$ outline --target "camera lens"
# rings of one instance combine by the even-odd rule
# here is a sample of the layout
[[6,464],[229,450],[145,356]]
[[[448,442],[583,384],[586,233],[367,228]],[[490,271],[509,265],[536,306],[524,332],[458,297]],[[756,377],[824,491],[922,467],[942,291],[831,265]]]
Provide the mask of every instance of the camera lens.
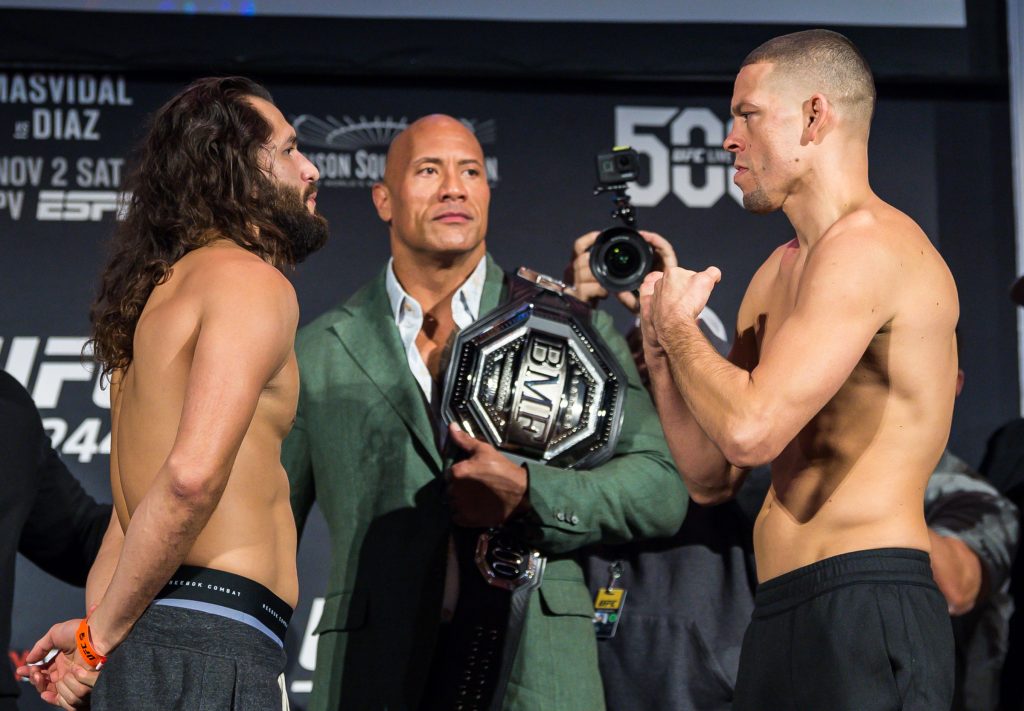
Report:
[[591,270],[599,284],[609,291],[616,292],[637,290],[654,265],[654,250],[635,229],[623,226],[606,229],[599,235],[591,249],[590,262]]
[[628,277],[634,272],[642,258],[634,245],[626,242],[610,246],[606,252],[605,261],[610,275],[619,279]]

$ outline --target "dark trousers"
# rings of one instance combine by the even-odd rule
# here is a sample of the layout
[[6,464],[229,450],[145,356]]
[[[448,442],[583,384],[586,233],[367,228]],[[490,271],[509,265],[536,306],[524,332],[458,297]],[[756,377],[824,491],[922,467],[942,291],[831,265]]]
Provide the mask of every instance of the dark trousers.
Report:
[[163,606],[151,606],[140,618],[124,642],[113,651],[99,675],[92,697],[92,711],[127,711],[137,709],[159,709],[163,711],[282,711],[283,697],[278,678],[285,666],[285,652],[265,634],[243,623],[209,613]]
[[733,711],[947,711],[951,706],[954,675],[953,640],[946,602],[934,583],[927,553],[908,549],[878,549],[835,556],[764,582],[757,588],[754,610],[741,653]]

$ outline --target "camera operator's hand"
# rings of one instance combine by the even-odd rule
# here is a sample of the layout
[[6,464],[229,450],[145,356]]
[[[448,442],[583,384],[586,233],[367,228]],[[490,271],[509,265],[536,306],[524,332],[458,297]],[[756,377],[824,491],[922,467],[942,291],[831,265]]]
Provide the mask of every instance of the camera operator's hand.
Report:
[[[600,233],[595,230],[580,237],[574,242],[572,262],[566,270],[565,281],[571,283],[576,297],[594,306],[598,300],[608,297],[608,292],[597,281],[590,267],[590,250]],[[665,271],[677,266],[676,256],[670,243],[657,233],[640,231],[641,236],[652,246],[655,252],[654,270]],[[640,303],[633,292],[616,292],[617,299],[634,314],[638,314],[640,310]]]
[[599,231],[591,231],[576,239],[573,245],[573,251],[571,260],[565,270],[563,281],[571,285],[574,295],[580,300],[594,306],[600,300],[608,296],[608,292],[598,283],[589,266],[589,251],[599,234]]

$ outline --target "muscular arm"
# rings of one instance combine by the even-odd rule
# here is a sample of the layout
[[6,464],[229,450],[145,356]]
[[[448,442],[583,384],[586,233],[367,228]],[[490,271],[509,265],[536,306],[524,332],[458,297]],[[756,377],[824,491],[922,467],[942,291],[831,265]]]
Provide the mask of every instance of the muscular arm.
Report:
[[[780,324],[767,321],[765,292],[780,264],[795,243],[780,248],[756,275],[741,310],[738,341],[752,342],[758,330],[761,342],[753,367],[749,370],[721,357],[699,330],[696,319],[719,275],[715,269],[697,274],[680,269],[669,272],[652,289],[650,322],[680,397],[702,432],[717,447],[730,467],[707,466],[682,472],[694,492],[706,492],[713,498],[725,498],[737,485],[737,470],[771,462],[841,387],[859,361],[874,335],[892,318],[894,273],[888,253],[864,235],[839,234],[819,242],[805,259],[790,313]],[[668,389],[667,381],[662,374],[661,390]]]
[[[646,324],[643,341],[644,355],[650,376],[650,387],[670,451],[693,500],[703,504],[718,503],[735,495],[745,478],[748,469],[732,465],[719,447],[704,431],[688,405],[673,373],[673,360],[658,339],[652,319],[651,288],[645,288],[642,322]],[[689,340],[686,347],[695,354],[704,369],[728,368],[729,364],[745,372],[752,371],[757,364],[758,357],[754,323],[764,297],[766,275],[772,269],[770,260],[753,279],[739,310],[735,337],[729,356],[724,361],[694,322],[695,332],[685,334]]]
[[[630,354],[655,404],[660,423],[672,456],[678,469],[689,472],[709,472],[712,477],[727,477],[734,491],[742,481],[743,470],[731,468],[718,448],[704,433],[694,419],[672,378],[670,367],[664,351],[649,332],[645,335],[638,326],[629,335]],[[608,293],[599,285],[590,268],[590,250],[599,233],[591,231],[575,241],[573,260],[566,271],[578,297],[594,304]],[[654,248],[656,255],[655,270],[666,271],[679,266],[672,244],[656,233],[640,232]],[[748,369],[753,367],[755,355],[752,337],[745,341],[737,337],[729,361]],[[633,313],[640,317],[641,303],[632,292],[616,294],[620,301]],[[692,487],[690,494],[701,504],[719,498],[719,492]]]
[[92,609],[93,605],[98,605],[109,585],[122,549],[124,538],[124,534],[115,509],[111,514],[109,523],[100,548],[92,567],[89,572],[86,584],[86,610]]
[[180,565],[217,505],[264,387],[286,362],[292,349],[297,317],[294,292],[282,275],[263,263],[242,265],[230,263],[217,270],[216,279],[204,280],[199,300],[198,333],[177,433],[171,450],[146,494],[133,512],[113,575],[90,625],[94,643],[102,654],[118,645],[175,569]]
[[[650,388],[670,451],[677,468],[680,472],[694,501],[704,504],[715,503],[733,496],[741,485],[747,470],[731,465],[718,447],[705,433],[689,409],[673,376],[671,364],[664,352],[645,347],[645,357],[650,378]],[[738,336],[728,359],[737,364],[745,347]]]

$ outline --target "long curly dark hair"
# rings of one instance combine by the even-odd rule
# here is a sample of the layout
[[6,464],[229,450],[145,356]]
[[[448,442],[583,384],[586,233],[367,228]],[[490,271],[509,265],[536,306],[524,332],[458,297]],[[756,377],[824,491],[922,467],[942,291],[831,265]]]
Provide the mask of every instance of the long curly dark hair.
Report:
[[126,212],[114,235],[110,256],[101,278],[99,291],[91,309],[93,354],[106,374],[127,368],[133,358],[133,340],[137,322],[153,288],[169,278],[173,265],[185,254],[216,239],[226,238],[278,266],[291,262],[291,244],[272,218],[274,184],[261,168],[273,128],[248,99],[254,96],[272,102],[270,94],[260,85],[243,77],[199,79],[174,97],[153,115],[148,133],[136,150],[131,173],[125,182]]

